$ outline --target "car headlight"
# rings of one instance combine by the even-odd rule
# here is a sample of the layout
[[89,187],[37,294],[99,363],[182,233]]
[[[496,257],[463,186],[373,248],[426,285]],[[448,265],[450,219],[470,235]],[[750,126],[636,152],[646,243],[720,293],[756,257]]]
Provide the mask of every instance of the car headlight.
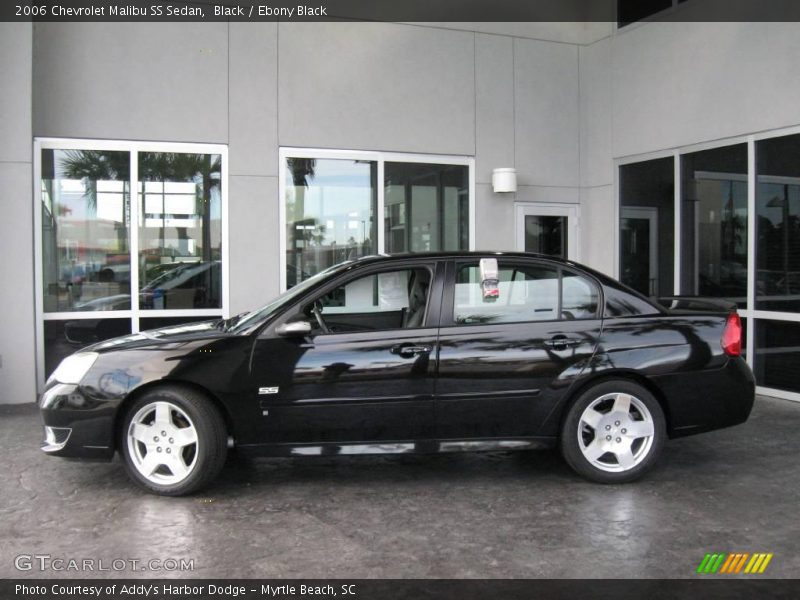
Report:
[[92,366],[98,357],[98,353],[92,352],[78,352],[64,359],[50,377],[47,382],[56,381],[65,384],[79,384],[82,379]]

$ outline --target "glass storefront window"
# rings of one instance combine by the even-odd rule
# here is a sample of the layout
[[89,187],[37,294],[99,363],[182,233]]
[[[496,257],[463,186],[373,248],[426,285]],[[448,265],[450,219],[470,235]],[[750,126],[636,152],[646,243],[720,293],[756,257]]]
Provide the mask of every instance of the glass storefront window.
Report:
[[[759,385],[788,398],[800,393],[800,378],[796,375],[800,346],[800,134],[794,133],[690,153],[675,152],[672,157],[620,166],[620,280],[644,292],[648,278],[642,272],[664,271],[660,281],[668,282],[674,275],[675,265],[665,266],[653,231],[668,235],[674,221],[663,231],[661,210],[650,216],[653,206],[638,206],[647,198],[651,204],[660,194],[662,207],[668,208],[672,202],[673,160],[681,160],[680,235],[680,295],[717,297],[737,302],[744,329],[742,354],[753,368]],[[647,260],[635,258],[644,249],[658,247],[658,269],[653,268],[653,253]],[[754,186],[749,188],[750,165],[754,166]],[[748,324],[750,328],[752,350],[747,352]],[[749,256],[750,241],[756,251]],[[672,210],[666,213],[673,220]]]
[[384,225],[386,253],[441,251],[467,249],[469,242],[469,210],[468,167],[458,165],[386,162],[384,174],[385,197],[384,204]]
[[209,321],[220,317],[211,317],[207,316],[191,317],[148,317],[140,319],[140,329],[143,331],[183,325],[190,325],[197,323]]
[[621,166],[619,171],[620,193],[620,281],[649,297],[671,296],[674,292],[674,204],[674,158],[668,157]]
[[748,318],[741,318],[742,331],[741,350],[741,354],[744,359],[747,360],[748,352],[747,354],[748,338]]
[[[47,141],[38,142],[39,193],[36,201],[41,220],[39,231],[39,278],[41,309],[37,316],[43,361],[39,377],[41,383],[65,356],[89,344],[157,326],[223,317],[226,308],[223,304],[223,163],[227,155],[224,146],[201,144],[161,144],[138,142]],[[132,287],[133,274],[139,277],[138,290]]]
[[98,319],[49,320],[44,322],[44,357],[45,377],[49,376],[63,359],[85,346],[116,337],[131,334],[131,318],[105,318]]
[[[470,168],[468,164],[400,162],[393,153],[390,160],[381,153],[358,153],[364,157],[349,158],[347,152],[331,151],[331,157],[284,157],[285,254],[285,285],[287,289],[333,265],[367,255],[379,253],[430,252],[470,248]],[[383,202],[383,214],[378,214],[379,201]],[[383,170],[383,183],[377,179]]]
[[222,308],[221,263],[221,156],[214,154],[188,154],[153,152],[141,152],[138,156],[139,184],[139,307],[146,310],[173,309]]
[[800,363],[800,322],[793,322],[757,319],[755,326],[754,371],[758,385],[770,388],[800,393],[800,377],[798,377],[797,367]]
[[742,309],[747,307],[748,192],[747,161],[747,144],[740,144],[682,155],[682,215],[681,232],[682,262],[681,266],[682,294],[723,298],[736,302]]
[[128,309],[130,305],[130,271],[129,248],[130,213],[130,156],[128,152],[43,149],[41,159],[41,186],[43,306],[45,312]]
[[377,252],[377,240],[375,219],[377,198],[377,162],[336,159],[287,158],[286,163],[286,264],[287,288],[335,264]]
[[800,159],[800,135],[792,135],[756,142],[757,177],[756,196],[756,257],[757,267],[756,290],[756,309],[784,312],[800,312]]

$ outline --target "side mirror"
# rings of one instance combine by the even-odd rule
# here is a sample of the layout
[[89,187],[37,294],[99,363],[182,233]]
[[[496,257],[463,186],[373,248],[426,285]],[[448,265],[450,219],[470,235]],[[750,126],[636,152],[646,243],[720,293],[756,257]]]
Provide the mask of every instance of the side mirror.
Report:
[[276,329],[276,334],[283,337],[304,337],[310,335],[312,330],[311,325],[308,321],[295,321],[279,325]]

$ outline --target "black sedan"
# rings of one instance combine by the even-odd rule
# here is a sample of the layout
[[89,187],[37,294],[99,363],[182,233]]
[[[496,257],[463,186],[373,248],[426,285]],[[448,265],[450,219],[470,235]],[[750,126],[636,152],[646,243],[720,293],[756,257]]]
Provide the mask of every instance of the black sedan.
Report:
[[65,359],[49,379],[40,403],[46,431],[42,449],[51,455],[110,460],[118,450],[132,479],[153,493],[179,496],[202,488],[219,473],[231,448],[242,454],[276,456],[422,452],[559,447],[570,467],[593,481],[615,483],[635,480],[653,466],[666,440],[743,423],[752,409],[755,390],[753,375],[741,356],[742,326],[734,308],[718,303],[675,299],[669,309],[652,302],[606,276],[575,263],[535,255],[507,253],[444,253],[365,258],[340,264],[301,283],[259,310],[230,319],[142,332],[95,344]]

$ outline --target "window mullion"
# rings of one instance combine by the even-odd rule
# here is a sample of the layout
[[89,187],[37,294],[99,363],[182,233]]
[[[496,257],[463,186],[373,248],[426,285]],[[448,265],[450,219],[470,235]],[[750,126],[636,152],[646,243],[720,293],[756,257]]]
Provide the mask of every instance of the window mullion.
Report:
[[673,161],[674,177],[673,181],[674,199],[674,280],[673,292],[675,296],[683,294],[682,287],[682,247],[681,243],[682,239],[682,175],[681,154],[676,150],[673,155]]
[[[748,256],[747,275],[747,301],[746,306],[752,315],[756,309],[755,299],[757,264],[756,257],[757,243],[756,183],[756,146],[752,135],[748,140],[748,181],[747,204],[748,209],[747,240]],[[754,369],[755,327],[755,317],[747,318],[746,331],[746,359],[750,366]]]
[[134,148],[130,152],[130,212],[131,216],[129,224],[130,273],[130,292],[132,316],[131,321],[131,332],[136,333],[140,331],[139,292],[139,271],[138,267],[139,257],[139,212],[140,214],[138,187],[138,150]]
[[381,158],[377,160],[377,202],[375,219],[377,234],[377,250],[378,254],[384,254],[386,245],[385,236],[385,208],[385,168],[384,170],[385,159]]

